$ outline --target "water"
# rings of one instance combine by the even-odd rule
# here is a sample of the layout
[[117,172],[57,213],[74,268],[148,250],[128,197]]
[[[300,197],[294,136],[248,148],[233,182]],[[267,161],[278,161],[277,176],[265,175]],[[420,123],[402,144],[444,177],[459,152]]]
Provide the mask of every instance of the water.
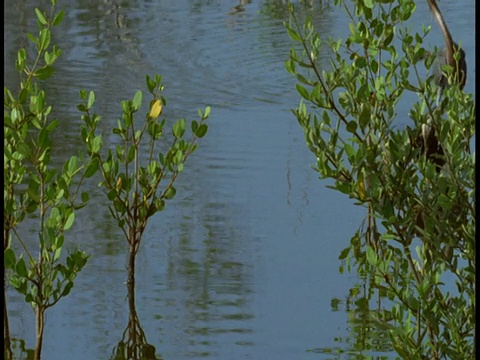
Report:
[[[104,131],[113,126],[120,115],[120,101],[132,97],[139,88],[146,93],[145,75],[161,74],[166,87],[164,94],[168,101],[164,114],[170,122],[181,117],[196,119],[197,109],[212,105],[209,131],[188,163],[177,185],[177,197],[168,203],[165,211],[152,218],[137,258],[136,301],[138,316],[148,341],[156,348],[157,356],[166,359],[284,359],[335,358],[320,349],[333,348],[345,353],[351,349],[351,326],[345,304],[349,288],[360,280],[353,275],[340,275],[338,256],[362,221],[365,211],[352,205],[349,200],[325,187],[310,166],[315,160],[304,144],[302,131],[290,110],[299,103],[294,80],[283,68],[292,45],[283,26],[286,14],[280,1],[251,1],[239,8],[236,1],[105,1],[59,2],[67,14],[53,39],[63,51],[56,76],[47,85],[47,92],[61,123],[56,143],[58,162],[81,147],[77,135],[81,120],[74,106],[79,102],[78,89],[95,90],[97,97],[96,112],[102,116]],[[128,320],[125,279],[127,244],[111,219],[102,194],[93,182],[90,189],[92,198],[90,210],[81,212],[69,240],[92,255],[85,269],[80,274],[70,295],[48,311],[43,359],[108,359],[121,338]],[[14,86],[16,78],[13,66],[18,47],[26,46],[25,33],[35,31],[34,1],[10,2],[5,5],[5,85]],[[12,335],[26,340],[28,348],[34,348],[34,319],[31,311],[14,291],[9,291],[9,304]],[[316,2],[314,7],[315,21],[324,35],[343,36],[348,29],[345,16],[332,6],[323,10]],[[474,2],[465,0],[462,7],[455,2],[442,3],[448,12],[455,38],[468,33],[474,22]],[[470,79],[475,79],[475,42],[471,37],[462,39],[468,58]],[[430,19],[426,6],[419,5],[412,24]],[[442,46],[441,37],[432,33],[432,45]],[[474,82],[469,79],[465,91],[474,92]],[[340,307],[332,306],[332,299],[339,299]],[[380,355],[392,355],[388,349]]]

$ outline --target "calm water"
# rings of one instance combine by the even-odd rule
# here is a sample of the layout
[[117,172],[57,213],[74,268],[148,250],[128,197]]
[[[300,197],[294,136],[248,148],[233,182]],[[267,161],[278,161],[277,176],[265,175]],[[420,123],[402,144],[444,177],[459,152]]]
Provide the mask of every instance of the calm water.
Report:
[[[61,124],[56,144],[58,161],[81,147],[78,137],[80,118],[74,106],[79,102],[78,89],[95,90],[97,101],[95,111],[103,117],[105,130],[116,124],[120,101],[132,97],[138,89],[145,91],[145,75],[162,74],[166,89],[164,94],[169,102],[163,114],[171,121],[184,117],[190,120],[196,118],[197,108],[212,106],[209,132],[188,164],[177,185],[177,197],[169,203],[165,211],[152,218],[137,258],[137,313],[148,342],[156,348],[157,356],[166,359],[272,359],[349,358],[345,355],[325,354],[321,349],[334,349],[345,353],[352,352],[353,334],[345,304],[349,289],[359,280],[353,275],[340,275],[338,256],[362,221],[364,212],[342,196],[326,188],[309,166],[315,161],[305,146],[302,130],[289,110],[299,104],[293,79],[283,68],[292,44],[282,26],[286,15],[280,1],[253,1],[239,8],[237,1],[59,1],[67,15],[53,38],[63,52],[57,74],[47,85],[47,91]],[[43,359],[109,359],[128,322],[127,290],[125,285],[127,244],[111,219],[102,194],[93,183],[90,210],[79,213],[77,222],[69,240],[92,255],[88,264],[80,274],[70,295],[48,311]],[[15,85],[14,58],[19,47],[26,46],[25,32],[35,32],[34,1],[10,1],[5,3],[5,85]],[[475,78],[475,37],[461,37],[474,31],[474,0],[441,2],[455,38],[461,40],[466,51],[469,67],[469,79]],[[15,292],[11,291],[9,301],[12,335],[26,340],[28,348],[34,348],[34,320],[32,312]],[[313,10],[315,21],[323,36],[345,35],[348,29],[344,15],[333,7],[321,8],[316,1]],[[432,20],[425,5],[420,5],[411,26],[419,30],[421,22]],[[431,34],[432,45],[442,46],[442,41],[438,34]],[[392,356],[388,349],[383,352],[365,352],[366,355]],[[473,93],[475,83],[470,79],[465,90]],[[332,299],[340,299],[339,306],[332,306]]]

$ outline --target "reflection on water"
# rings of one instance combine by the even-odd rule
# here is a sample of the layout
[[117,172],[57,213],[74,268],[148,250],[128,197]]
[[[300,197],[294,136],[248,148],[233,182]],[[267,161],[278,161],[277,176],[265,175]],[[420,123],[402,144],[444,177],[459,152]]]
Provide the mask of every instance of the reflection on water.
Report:
[[381,359],[396,358],[397,356],[391,345],[391,341],[387,330],[387,326],[378,321],[384,318],[386,313],[383,303],[389,300],[381,296],[370,286],[372,279],[367,276],[351,288],[347,296],[343,299],[333,298],[331,305],[332,311],[340,311],[348,313],[348,335],[335,337],[335,345],[327,347],[318,347],[309,349],[308,351],[317,354],[322,354],[326,355],[328,359],[362,359],[366,358],[375,359]]
[[157,357],[155,346],[147,342],[147,339],[144,331],[141,326],[136,307],[135,298],[135,279],[134,268],[129,268],[127,289],[128,287],[128,308],[129,314],[127,326],[122,335],[121,339],[114,348],[111,360],[122,360],[126,359],[145,360],[161,360],[161,358]]
[[[120,101],[132,97],[137,89],[145,90],[145,74],[162,74],[168,103],[164,111],[168,123],[182,117],[195,119],[199,107],[212,106],[209,130],[179,180],[177,197],[168,203],[165,211],[152,219],[137,257],[135,325],[139,323],[148,343],[155,347],[157,357],[168,359],[206,358],[215,359],[298,359],[323,356],[307,349],[351,349],[349,342],[360,336],[352,325],[348,306],[354,299],[341,301],[337,311],[330,306],[332,298],[343,298],[356,280],[338,274],[338,255],[362,220],[364,211],[353,207],[349,201],[325,188],[310,167],[314,160],[305,145],[302,132],[290,111],[298,102],[293,80],[283,67],[292,43],[283,26],[286,14],[283,1],[139,1],[80,1],[58,3],[67,12],[53,39],[63,51],[55,77],[45,85],[49,101],[55,104],[54,115],[59,118],[60,124],[55,143],[58,160],[74,154],[82,146],[78,136],[80,118],[75,106],[79,102],[78,89],[95,90],[97,100],[95,112],[102,116],[104,132],[110,129],[120,114]],[[108,358],[119,341],[132,315],[125,292],[127,244],[112,219],[97,186],[98,179],[93,179],[90,185],[92,207],[79,213],[70,241],[92,255],[85,269],[77,279],[70,295],[47,313],[44,359],[64,359],[67,353],[72,360]],[[25,33],[35,30],[34,8],[39,3],[25,0],[21,2],[10,1],[5,7],[5,85],[15,86],[14,61],[18,47],[26,46]],[[21,297],[9,292],[13,336],[26,340],[26,349],[34,345],[33,316]],[[337,36],[338,29],[349,29],[332,6],[324,7],[314,0],[311,5],[298,5],[299,11],[312,14],[324,36]]]

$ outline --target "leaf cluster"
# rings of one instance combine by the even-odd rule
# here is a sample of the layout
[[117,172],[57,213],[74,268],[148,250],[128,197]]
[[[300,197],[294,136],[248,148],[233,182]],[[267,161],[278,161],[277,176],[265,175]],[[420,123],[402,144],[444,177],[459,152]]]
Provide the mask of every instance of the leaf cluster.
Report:
[[[146,85],[151,97],[144,120],[138,120],[137,114],[142,108],[143,93],[138,90],[132,99],[121,102],[121,117],[112,131],[118,142],[115,147],[106,149],[102,134],[97,130],[102,117],[92,112],[95,101],[95,92],[80,91],[81,102],[78,106],[84,123],[80,135],[85,144],[87,153],[70,157],[59,170],[52,163],[53,136],[60,121],[50,119],[53,107],[47,103],[47,95],[41,88],[41,81],[49,79],[54,71],[53,65],[61,54],[60,50],[52,43],[52,28],[62,21],[64,13],[55,9],[56,1],[52,0],[50,13],[35,9],[39,31],[37,35],[27,34],[34,47],[34,55],[28,54],[24,48],[18,51],[16,68],[20,75],[20,90],[16,93],[4,87],[4,266],[10,283],[34,309],[36,317],[37,342],[34,357],[40,359],[46,310],[71,292],[76,277],[86,264],[89,257],[84,251],[75,250],[64,255],[66,233],[74,224],[76,211],[87,205],[90,194],[81,191],[85,180],[94,176],[99,171],[102,177],[101,185],[110,203],[109,209],[125,234],[130,246],[131,278],[133,274],[135,256],[149,218],[164,209],[165,203],[176,195],[175,181],[184,168],[184,164],[197,147],[196,140],[205,136],[208,129],[206,121],[210,115],[210,107],[198,111],[199,120],[192,120],[187,131],[187,123],[183,118],[173,123],[170,132],[165,132],[167,120],[162,115],[167,100],[161,94],[164,88],[161,76],[146,77]],[[27,218],[37,220],[38,247],[29,245],[24,239],[20,226]],[[4,322],[6,358],[12,358],[12,348],[7,317]],[[5,316],[9,312],[5,304]]]
[[[88,256],[85,252],[76,249],[63,256],[63,251],[66,247],[65,234],[74,224],[76,211],[87,205],[89,195],[81,190],[82,184],[91,174],[86,173],[90,160],[81,155],[70,157],[59,170],[52,162],[51,156],[54,146],[52,134],[56,131],[59,121],[50,119],[53,107],[48,104],[46,93],[41,89],[41,82],[52,77],[54,64],[62,52],[51,43],[51,29],[61,23],[64,13],[55,9],[55,1],[53,1],[49,14],[35,8],[38,30],[38,35],[28,34],[28,38],[35,48],[32,54],[23,49],[18,50],[16,64],[20,84],[18,92],[4,86],[4,265],[8,281],[25,299],[32,307],[36,315],[37,345],[35,351],[35,358],[40,359],[45,311],[56,304],[60,299],[68,295],[72,288],[76,277],[86,264]],[[38,242],[33,244],[25,240],[26,226],[21,226],[26,219],[35,219]],[[5,313],[4,325],[5,333],[5,357],[12,358],[8,328],[7,310]]]
[[[4,242],[5,267],[12,271],[10,279],[13,286],[24,295],[27,302],[44,309],[53,305],[62,297],[67,295],[73,285],[73,280],[85,264],[88,257],[84,252],[76,250],[67,257],[66,264],[62,264],[61,255],[64,245],[64,233],[71,228],[75,219],[75,211],[85,206],[88,200],[88,193],[81,194],[81,200],[77,200],[81,184],[88,175],[84,173],[86,160],[79,156],[71,156],[60,171],[51,164],[51,153],[54,145],[51,136],[58,125],[58,120],[50,120],[52,106],[48,105],[45,92],[41,90],[38,81],[51,77],[54,63],[61,54],[60,50],[51,45],[51,28],[58,25],[64,16],[62,11],[56,12],[53,4],[49,15],[35,8],[39,30],[38,36],[27,35],[37,51],[29,62],[26,49],[20,49],[17,56],[16,67],[20,75],[20,90],[16,93],[5,87],[4,92]],[[26,244],[18,228],[27,215],[39,218],[39,240],[38,257],[34,253],[34,249]],[[12,237],[16,239],[28,257],[26,262],[22,255],[17,256],[11,246]]]
[[[285,66],[298,80],[296,88],[303,101],[293,112],[304,132],[306,144],[317,159],[314,168],[322,178],[335,180],[332,188],[345,194],[367,209],[367,217],[364,225],[340,256],[349,270],[353,260],[363,276],[371,276],[376,290],[397,305],[388,310],[392,347],[404,358],[439,358],[445,356],[453,358],[468,358],[473,353],[474,273],[475,268],[474,247],[475,206],[474,157],[470,149],[475,123],[475,105],[471,96],[453,85],[445,90],[443,100],[435,106],[436,85],[431,75],[425,78],[421,75],[433,65],[433,55],[422,46],[430,28],[423,28],[422,33],[411,34],[404,26],[416,8],[414,1],[361,1],[354,4],[338,1],[350,18],[350,35],[345,39],[323,39],[309,18],[301,25],[292,5],[290,22],[285,25],[291,38],[300,45],[301,51],[292,49]],[[417,98],[409,113],[411,123],[403,128],[399,127],[399,108],[413,93]],[[459,293],[447,292],[443,278],[452,274]],[[329,69],[322,67],[321,53],[326,43],[331,52]],[[436,147],[424,143],[433,138]],[[445,68],[448,77],[452,69]]]
[[[199,120],[192,120],[190,124],[191,134],[190,139],[186,139],[187,125],[185,119],[180,119],[172,124],[170,142],[166,145],[168,134],[165,133],[166,119],[162,115],[166,100],[161,94],[164,88],[161,76],[152,77],[146,75],[146,85],[152,98],[149,103],[147,112],[144,119],[137,119],[136,114],[142,106],[143,95],[142,91],[137,91],[132,100],[126,100],[121,103],[122,117],[117,120],[117,126],[112,130],[118,141],[114,149],[103,150],[102,134],[98,134],[97,128],[101,120],[100,116],[91,112],[95,99],[94,92],[80,91],[83,102],[77,106],[83,114],[82,138],[89,154],[93,157],[92,172],[99,169],[103,179],[99,185],[103,188],[110,203],[109,210],[123,231],[134,253],[138,251],[141,237],[150,217],[164,209],[165,203],[176,195],[175,181],[183,170],[186,160],[197,148],[196,139],[201,138],[206,134],[208,127],[205,122],[210,114],[210,106],[203,111],[199,110]],[[164,149],[159,149],[163,145]]]

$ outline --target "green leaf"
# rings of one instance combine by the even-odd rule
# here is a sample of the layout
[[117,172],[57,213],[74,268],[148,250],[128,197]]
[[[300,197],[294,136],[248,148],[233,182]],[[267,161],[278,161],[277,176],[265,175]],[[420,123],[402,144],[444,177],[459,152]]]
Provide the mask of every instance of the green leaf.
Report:
[[438,201],[441,207],[445,209],[451,209],[453,204],[452,200],[448,198],[445,194],[440,194]]
[[40,80],[45,80],[52,76],[54,69],[52,66],[49,66],[47,65],[35,71],[34,76]]
[[64,15],[65,14],[63,10],[60,10],[58,14],[55,17],[52,23],[53,26],[57,26],[62,22]]
[[81,195],[81,201],[85,203],[89,201],[89,193],[87,192],[82,192]]
[[94,154],[98,154],[100,151],[101,146],[102,142],[102,137],[100,134],[93,139],[93,142],[91,146],[91,152]]
[[299,81],[303,84],[310,86],[314,86],[313,85],[312,81],[308,80],[307,78],[302,75],[298,73],[297,72],[296,76],[298,80]]
[[362,110],[359,116],[359,124],[361,129],[364,130],[369,122],[370,121],[371,113],[371,109],[370,107],[365,105],[366,106],[363,106]]
[[150,93],[153,93],[154,90],[156,85],[155,81],[150,78],[149,75],[146,75],[146,81],[147,87]]
[[16,68],[19,73],[21,73],[25,71],[26,61],[26,53],[24,49],[20,49],[17,54]]
[[183,119],[179,119],[173,126],[173,135],[178,139],[183,137],[185,130],[185,120]]
[[344,260],[348,255],[350,251],[350,247],[348,247],[341,251],[341,252],[338,259],[340,260]]
[[208,127],[206,124],[201,124],[195,132],[195,135],[199,138],[201,138],[207,133]]
[[39,51],[45,51],[48,47],[50,45],[51,37],[51,32],[48,30],[50,29],[45,28],[40,31],[39,44]]
[[27,277],[28,275],[27,267],[23,258],[20,258],[17,263],[15,269],[18,276],[23,277]]
[[344,145],[344,149],[347,156],[351,163],[355,161],[355,157],[357,153],[357,149],[355,147],[348,143],[345,143]]
[[295,75],[295,62],[291,59],[289,59],[285,61],[285,67],[288,72],[294,75]]
[[48,124],[46,128],[48,132],[52,132],[53,131],[58,127],[59,123],[59,121],[58,120],[54,120],[52,121]]
[[73,224],[75,219],[75,214],[76,213],[72,212],[68,215],[68,217],[65,223],[64,228],[65,231],[69,230]]
[[[342,182],[338,182],[338,180],[335,184],[335,188],[339,191],[345,194],[350,195],[352,194],[352,188],[350,184],[348,183]],[[327,169],[323,170],[326,172],[324,175],[326,176],[330,176],[333,174],[327,173],[327,170]]]
[[90,91],[88,96],[87,107],[89,109],[91,109],[95,101],[95,93],[92,91]]
[[141,90],[137,91],[133,99],[132,103],[133,111],[138,111],[142,103],[142,99],[143,95]]
[[191,129],[193,133],[195,133],[198,127],[198,122],[195,120],[194,119],[191,123]]
[[25,295],[25,302],[28,303],[32,306],[33,306],[37,304],[37,301],[31,293],[29,293]]
[[358,56],[355,60],[353,64],[353,66],[359,69],[362,69],[366,67],[367,66],[367,62],[366,58],[362,56]]
[[[28,89],[24,88],[19,93],[18,99],[20,104],[24,104],[26,101],[28,97]],[[15,108],[14,110],[16,110]]]
[[289,27],[287,27],[287,30],[288,34],[292,40],[299,42],[302,42],[302,39],[300,35],[291,28]]
[[135,158],[136,153],[137,155],[137,150],[135,146],[133,145],[131,145],[128,150],[128,151],[125,163],[131,163]]
[[302,85],[298,84],[296,84],[296,87],[297,91],[304,99],[309,100],[310,100],[310,97],[308,92]]
[[46,19],[44,14],[37,8],[35,8],[35,11],[37,18],[42,25],[47,25],[48,23]]
[[165,193],[165,198],[167,199],[171,199],[176,195],[176,191],[175,187],[171,186],[170,189],[169,187]]
[[99,168],[99,164],[98,159],[94,159],[88,163],[86,167],[85,173],[85,177],[88,178],[92,176],[97,172]]
[[211,111],[211,107],[209,106],[208,105],[205,109],[205,111],[203,117],[201,118],[206,119],[210,116]]
[[42,128],[38,136],[38,145],[43,149],[47,148],[49,146],[50,142],[49,134],[47,129],[46,128]]
[[354,121],[352,120],[347,123],[346,130],[351,133],[355,133],[357,129],[357,123]]
[[53,262],[55,262],[59,259],[62,254],[62,248],[60,247],[56,249],[53,255]]
[[55,242],[54,247],[55,249],[59,249],[63,247],[64,242],[65,238],[64,236],[59,236],[55,238]]
[[109,201],[113,201],[115,200],[117,196],[117,192],[116,189],[111,189],[107,194],[107,198]]
[[62,292],[61,297],[63,297],[67,296],[70,292],[73,286],[73,282],[72,281],[68,281],[66,285],[65,286],[65,287]]
[[78,159],[76,156],[72,156],[67,163],[67,169],[68,175],[73,176],[78,169],[77,164],[78,166]]
[[350,30],[351,35],[354,36],[357,34],[357,30],[355,26],[356,25],[352,23],[348,23],[350,24],[348,25]]
[[371,246],[367,246],[366,251],[367,260],[373,267],[377,266],[378,260],[377,254],[376,254],[374,250]]
[[31,33],[27,33],[27,37],[33,44],[37,44],[38,43],[38,39],[32,34]]
[[9,269],[13,269],[15,265],[16,261],[15,253],[14,252],[11,248],[8,248],[4,250],[4,266]]

